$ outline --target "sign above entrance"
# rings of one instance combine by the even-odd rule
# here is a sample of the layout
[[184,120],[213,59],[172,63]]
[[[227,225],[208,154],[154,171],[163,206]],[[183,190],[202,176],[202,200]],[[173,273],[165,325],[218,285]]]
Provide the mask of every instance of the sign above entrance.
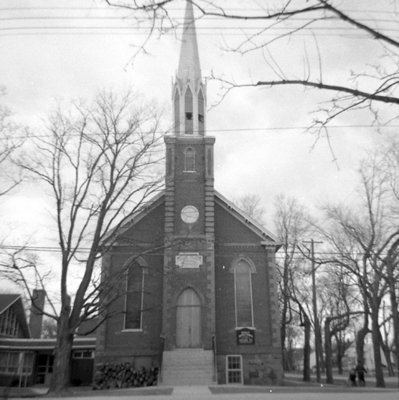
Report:
[[176,266],[181,267],[179,268],[194,269],[198,268],[202,265],[203,261],[203,256],[198,253],[188,252],[180,252],[177,256],[176,254],[175,260]]
[[255,330],[250,328],[240,328],[236,330],[237,344],[240,345],[251,345],[255,344]]

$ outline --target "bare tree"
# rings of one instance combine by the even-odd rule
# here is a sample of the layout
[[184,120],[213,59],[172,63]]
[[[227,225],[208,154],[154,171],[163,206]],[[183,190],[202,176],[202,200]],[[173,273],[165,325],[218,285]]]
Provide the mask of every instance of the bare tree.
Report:
[[[161,181],[158,165],[160,158],[160,118],[150,105],[138,106],[133,91],[121,96],[111,92],[101,92],[90,105],[78,101],[67,111],[59,109],[50,117],[46,133],[36,137],[24,158],[18,164],[43,186],[52,201],[55,227],[60,254],[59,263],[52,271],[58,279],[60,297],[52,312],[44,313],[57,321],[57,335],[54,366],[54,371],[50,385],[50,392],[61,393],[69,384],[70,358],[74,335],[81,322],[100,310],[102,299],[107,299],[111,287],[98,284],[98,259],[112,244],[113,232],[147,203],[148,199],[160,189]],[[28,289],[29,284],[24,277],[24,268],[30,267],[38,285],[45,286],[45,281],[36,263],[25,259],[19,255],[13,258],[12,268]],[[102,245],[105,237],[107,246]]]
[[262,199],[258,195],[252,194],[248,194],[239,198],[234,201],[237,206],[247,215],[262,225],[264,223],[265,213],[265,209],[262,203]]
[[344,268],[356,279],[363,303],[364,319],[363,328],[358,332],[357,347],[359,361],[363,361],[363,352],[361,344],[369,330],[369,321],[371,325],[371,330],[373,345],[376,376],[376,385],[381,387],[385,385],[382,368],[382,363],[380,350],[381,342],[380,322],[382,301],[390,285],[397,291],[397,280],[389,276],[391,255],[397,254],[399,233],[397,222],[397,214],[392,213],[392,193],[389,186],[390,182],[383,162],[378,155],[371,156],[362,163],[360,171],[361,184],[359,194],[361,200],[359,206],[345,207],[341,205],[335,206],[327,206],[325,210],[328,223],[323,232],[324,237],[331,247],[331,251],[338,255],[332,257],[331,262]]
[[[316,114],[312,126],[318,133],[325,132],[329,122],[349,111],[366,109],[371,110],[371,120],[380,115],[381,109],[390,112],[387,121],[399,117],[396,109],[389,106],[399,104],[398,88],[399,82],[398,73],[399,43],[388,24],[395,21],[396,6],[395,2],[387,2],[386,6],[391,12],[390,18],[381,23],[377,18],[370,18],[366,12],[356,13],[347,3],[334,0],[285,0],[265,2],[246,8],[237,8],[238,2],[231,2],[200,0],[188,0],[193,4],[199,19],[217,20],[220,24],[234,22],[243,34],[238,40],[236,34],[231,44],[227,42],[229,38],[224,37],[226,50],[244,56],[256,52],[263,58],[265,69],[259,78],[250,77],[239,81],[215,73],[213,77],[221,83],[226,93],[235,88],[254,87],[300,86],[327,92],[329,105],[323,103]],[[152,35],[166,32],[182,24],[173,7],[179,3],[175,0],[104,0],[108,5],[133,11],[132,18],[148,21],[148,34],[142,44],[143,51]],[[323,41],[324,30],[342,32],[349,35],[357,35],[368,45],[373,45],[374,50],[369,52],[370,59],[364,67],[358,65],[356,57],[351,54],[346,60],[346,70],[352,73],[332,77],[327,75],[328,56],[331,50],[331,43]],[[280,58],[273,53],[273,45],[280,42],[282,46],[296,38],[300,40],[302,35],[307,35],[309,39],[304,43],[302,53],[295,61],[293,53]],[[292,71],[292,64],[299,67]],[[298,66],[298,59],[303,63]],[[313,51],[314,57],[309,56]]]
[[[309,233],[310,227],[308,214],[304,207],[298,203],[296,199],[283,197],[283,195],[278,195],[275,201],[275,210],[274,219],[277,236],[282,246],[279,252],[281,259],[278,264],[280,275],[280,283],[281,319],[281,339],[283,355],[284,369],[290,369],[290,363],[288,357],[289,350],[286,346],[287,332],[287,327],[293,320],[293,309],[305,316],[305,309],[298,309],[297,305],[302,303],[298,297],[295,282],[299,282],[295,278],[299,272],[299,268],[303,262],[302,254],[298,254],[297,246]],[[310,324],[310,319],[306,315],[306,319]]]
[[[0,186],[0,196],[6,195],[20,183],[22,179],[22,175],[19,170],[16,170],[12,162],[12,158],[16,152],[23,144],[26,139],[28,133],[26,129],[18,125],[12,120],[10,110],[0,103],[0,175],[1,179]],[[0,96],[4,95],[5,89],[0,86]]]
[[341,266],[335,266],[331,264],[325,270],[323,274],[318,280],[319,296],[322,302],[321,307],[323,311],[324,327],[324,339],[325,361],[326,383],[334,383],[332,370],[333,362],[333,346],[332,342],[335,338],[336,350],[336,359],[338,367],[338,373],[342,374],[343,370],[342,365],[342,359],[347,349],[353,342],[347,340],[346,332],[354,316],[362,314],[362,311],[355,311],[359,308],[358,301],[358,291],[356,285],[353,284],[352,278],[348,271]]

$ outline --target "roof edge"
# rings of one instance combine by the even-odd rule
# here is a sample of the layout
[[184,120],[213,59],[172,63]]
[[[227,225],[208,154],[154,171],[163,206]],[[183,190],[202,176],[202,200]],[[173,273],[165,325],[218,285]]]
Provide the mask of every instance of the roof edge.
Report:
[[214,193],[215,195],[215,199],[217,199],[225,204],[227,210],[232,210],[236,213],[242,218],[244,223],[255,233],[262,238],[263,245],[272,245],[276,246],[276,247],[280,245],[278,238],[271,232],[265,228],[248,215],[238,207],[231,201],[229,200],[215,189]]
[[114,228],[105,236],[101,243],[104,245],[109,241],[111,237],[115,235],[116,237],[120,235],[132,226],[138,222],[154,209],[165,195],[165,188],[161,191],[151,199],[146,204],[139,208],[136,213],[134,213],[127,217],[125,221],[121,225]]

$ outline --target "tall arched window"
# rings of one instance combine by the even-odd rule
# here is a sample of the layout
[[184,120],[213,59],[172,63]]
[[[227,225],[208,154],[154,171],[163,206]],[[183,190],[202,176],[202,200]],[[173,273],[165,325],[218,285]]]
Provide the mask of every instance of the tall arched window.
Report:
[[198,129],[200,134],[203,135],[204,133],[204,126],[205,120],[204,122],[205,117],[204,102],[204,98],[202,90],[200,90],[198,96]]
[[188,172],[192,172],[195,171],[195,151],[193,148],[189,147],[190,148],[186,148],[184,152],[184,171]]
[[185,95],[185,134],[193,134],[193,96],[190,87],[187,87]]
[[242,258],[237,261],[233,266],[234,277],[235,293],[236,324],[237,327],[254,327],[253,314],[252,283],[252,268],[248,261]]
[[175,131],[178,135],[180,132],[180,97],[179,90],[176,88],[174,96],[174,106],[175,126]]
[[133,262],[129,267],[127,271],[126,278],[125,312],[125,320],[124,329],[141,330],[142,328],[142,324],[144,304],[144,294],[145,272],[145,267],[143,263]]

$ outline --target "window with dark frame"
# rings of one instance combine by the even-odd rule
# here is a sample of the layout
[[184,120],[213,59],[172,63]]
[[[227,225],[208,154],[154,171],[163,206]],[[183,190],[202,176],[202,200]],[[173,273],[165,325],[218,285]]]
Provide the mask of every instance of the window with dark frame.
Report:
[[234,269],[235,298],[236,318],[236,327],[254,327],[253,316],[252,282],[252,273],[249,263],[242,259],[235,264]]
[[144,283],[145,271],[144,267],[135,262],[129,267],[127,272],[125,304],[125,318],[124,329],[129,330],[142,330],[142,318],[144,298]]

